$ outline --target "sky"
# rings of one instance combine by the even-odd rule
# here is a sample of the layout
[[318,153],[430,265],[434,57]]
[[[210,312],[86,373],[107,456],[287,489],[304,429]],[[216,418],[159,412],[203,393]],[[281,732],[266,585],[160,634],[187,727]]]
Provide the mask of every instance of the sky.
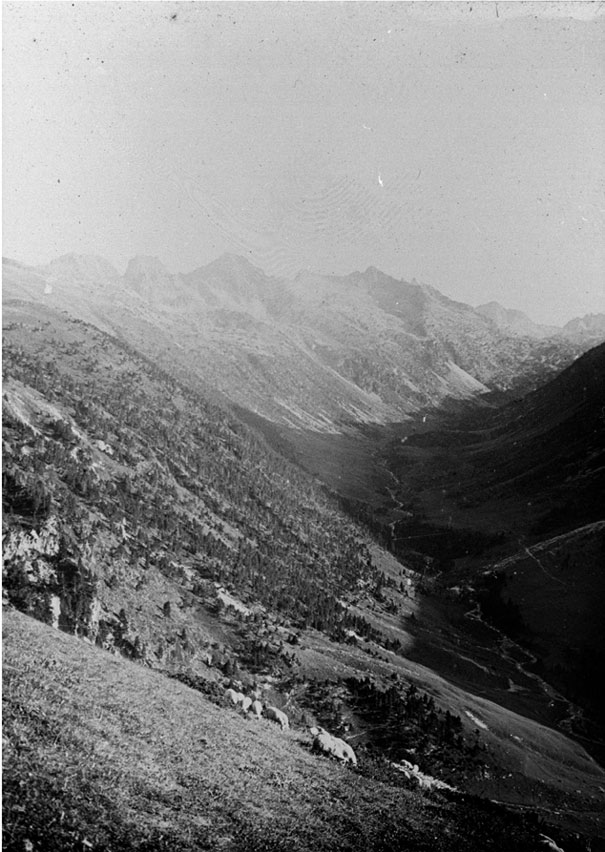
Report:
[[122,272],[132,255],[157,255],[172,272],[188,272],[227,251],[241,254],[270,274],[289,276],[303,270],[341,274],[374,266],[396,277],[433,285],[450,297],[475,305],[493,300],[528,313],[535,321],[562,324],[574,316],[605,311],[605,4],[597,2],[66,2],[3,3],[3,255],[37,265],[69,252],[103,255]]

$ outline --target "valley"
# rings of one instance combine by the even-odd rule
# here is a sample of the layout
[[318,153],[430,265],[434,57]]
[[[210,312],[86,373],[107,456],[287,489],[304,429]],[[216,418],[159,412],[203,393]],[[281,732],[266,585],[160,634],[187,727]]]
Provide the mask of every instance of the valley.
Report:
[[[231,255],[188,275],[173,276],[151,259],[136,259],[122,277],[100,259],[69,257],[41,269],[5,262],[3,392],[3,517],[8,849],[23,849],[25,841],[76,850],[85,839],[97,849],[327,849],[437,849],[538,848],[540,831],[557,838],[567,852],[605,845],[600,619],[604,602],[603,345],[592,349],[569,336],[508,335],[491,320],[421,284],[397,282],[374,269],[342,278],[306,275],[284,283]],[[226,685],[257,691],[288,714],[292,730],[283,742],[267,721],[257,730],[223,703]],[[309,753],[308,728],[317,723],[354,744],[360,766],[354,773]],[[192,739],[196,713],[217,745],[211,762],[195,746],[200,775],[166,721],[179,712]],[[425,789],[397,769],[404,760],[458,792]],[[267,823],[289,791],[277,832],[267,841]],[[86,704],[101,701],[102,719],[86,722]],[[105,792],[111,777],[124,779],[123,798]],[[166,748],[161,757],[145,746],[152,730]],[[185,801],[196,817],[188,829],[178,814]],[[99,763],[78,764],[81,741]],[[324,797],[340,803],[333,818],[318,803]],[[114,703],[97,696],[118,678]],[[29,777],[25,812],[19,802],[24,773]],[[121,748],[140,755],[114,767]],[[51,803],[38,822],[32,815],[43,799]],[[214,789],[193,805],[190,792]],[[151,796],[153,815],[140,796],[144,787]],[[254,804],[253,781],[261,785],[260,803]],[[268,768],[280,760],[279,779]],[[91,804],[103,792],[103,808]]]
[[[605,432],[602,415],[605,349],[601,344],[550,383],[520,400],[486,396],[477,401],[432,409],[404,423],[358,431],[357,436],[312,436],[287,433],[291,456],[341,497],[348,511],[368,524],[391,551],[423,573],[425,585],[438,598],[459,598],[462,610],[477,602],[492,627],[502,630],[505,642],[513,640],[523,646],[528,676],[541,677],[586,711],[571,710],[570,720],[558,719],[565,729],[584,739],[591,751],[603,759],[603,719],[605,699],[599,674],[605,652],[599,614],[605,604],[603,497],[605,493]],[[440,661],[427,650],[432,641],[432,626],[425,641],[416,636],[416,643],[439,670],[456,680],[450,664],[456,653],[443,651]],[[450,606],[447,618],[464,623]]]

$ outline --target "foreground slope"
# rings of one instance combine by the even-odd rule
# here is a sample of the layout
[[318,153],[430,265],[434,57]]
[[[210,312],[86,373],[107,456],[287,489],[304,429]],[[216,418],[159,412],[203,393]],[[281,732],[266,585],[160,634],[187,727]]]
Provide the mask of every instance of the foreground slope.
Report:
[[448,852],[543,848],[536,822],[467,797],[412,791],[397,781],[397,773],[382,777],[364,776],[309,753],[309,738],[300,732],[282,732],[268,722],[241,718],[233,711],[217,707],[188,687],[90,646],[10,610],[4,616],[5,669],[4,702],[4,825],[6,850],[183,850],[310,850],[428,850]]

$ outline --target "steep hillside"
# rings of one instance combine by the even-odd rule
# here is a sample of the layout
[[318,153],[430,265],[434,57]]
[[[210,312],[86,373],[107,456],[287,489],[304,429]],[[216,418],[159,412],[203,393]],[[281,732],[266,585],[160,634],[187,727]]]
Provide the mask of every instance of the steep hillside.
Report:
[[[265,720],[244,719],[232,710],[217,706],[190,688],[90,647],[16,613],[6,613],[3,626],[5,657],[4,716],[4,850],[61,850],[193,850],[333,852],[352,849],[471,852],[545,849],[540,834],[544,829],[534,817],[516,816],[493,804],[462,795],[414,790],[401,773],[376,766],[369,774],[348,769],[311,753],[309,735],[298,731],[282,732]],[[584,848],[576,842],[568,850]]]
[[391,444],[391,470],[400,481],[411,488],[432,521],[458,524],[499,532],[505,537],[559,532],[602,519],[605,488],[605,431],[603,427],[603,410],[605,363],[605,344],[589,351],[553,380],[522,399],[492,408],[468,406],[460,412],[431,415],[411,430]]
[[61,309],[122,339],[194,387],[219,391],[228,399],[283,426],[329,433],[341,432],[348,424],[397,422],[448,397],[466,399],[490,389],[531,386],[571,361],[582,349],[567,339],[534,340],[499,330],[495,324],[466,305],[449,300],[431,287],[395,280],[373,268],[344,277],[328,277],[304,273],[291,280],[271,278],[242,258],[230,254],[188,274],[172,275],[155,258],[133,258],[123,277],[99,258],[68,256],[36,269],[7,261],[4,265],[4,297],[26,300]]
[[[409,626],[414,638],[413,648],[405,651],[466,688],[479,689],[468,672],[487,663],[468,645],[463,654],[474,661],[466,671],[457,652],[461,627],[468,628],[468,613],[480,613],[499,629],[497,644],[504,659],[509,655],[508,641],[513,638],[521,647],[516,651],[527,673],[540,676],[584,710],[584,714],[573,710],[559,724],[582,739],[602,759],[605,754],[605,731],[602,726],[605,698],[599,673],[605,652],[600,614],[605,606],[603,522],[605,518],[605,430],[603,426],[605,346],[592,349],[545,386],[513,402],[486,396],[479,401],[428,410],[408,423],[369,427],[353,436],[322,436],[280,432],[281,447],[342,497],[350,512],[370,525],[378,537],[403,560],[428,574],[427,585],[441,592],[422,604],[421,621]],[[455,631],[451,642],[436,613]],[[506,705],[507,695],[494,695],[495,700]],[[460,612],[449,599],[457,598]]]
[[[3,413],[4,443],[5,589],[28,611],[87,637],[125,645],[133,656],[162,658],[168,651],[154,632],[163,608],[183,608],[186,623],[194,617],[198,598],[217,599],[214,583],[229,584],[257,604],[276,609],[298,622],[321,627],[341,610],[339,599],[373,574],[363,535],[296,469],[274,453],[247,428],[110,337],[78,321],[25,303],[5,308]],[[187,642],[180,619],[169,628],[170,642],[186,656]],[[137,603],[147,594],[157,610],[150,625],[148,612],[140,618]],[[31,596],[27,590],[37,580],[41,594]]]

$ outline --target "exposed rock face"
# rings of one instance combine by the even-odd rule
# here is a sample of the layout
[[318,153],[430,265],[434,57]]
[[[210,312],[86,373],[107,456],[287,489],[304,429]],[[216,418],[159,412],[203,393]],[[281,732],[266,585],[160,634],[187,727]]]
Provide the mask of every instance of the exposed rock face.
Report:
[[3,582],[10,599],[27,613],[55,627],[95,641],[100,629],[101,606],[96,596],[97,582],[89,568],[85,568],[80,560],[70,557],[59,519],[53,514],[41,523],[38,529],[23,529],[13,528],[5,537],[3,544]]
[[[146,575],[114,552],[113,574],[108,572],[107,557],[117,542],[99,540],[99,531],[80,529],[81,540],[72,543],[74,532],[70,524],[63,524],[53,515],[42,522],[38,529],[25,530],[14,527],[5,535],[3,543],[3,591],[5,599],[22,611],[56,628],[80,637],[109,651],[144,661],[150,666],[168,670],[189,663],[196,657],[205,659],[207,637],[193,619],[193,610],[188,615],[186,602],[177,598],[179,605],[171,614],[170,600],[163,604],[170,620],[159,628],[154,623],[149,606],[135,606],[135,592],[142,584],[151,585],[156,600],[165,600],[167,595],[174,597],[174,588],[152,568]],[[184,625],[189,629],[189,641],[185,638]]]
[[40,620],[58,627],[60,615],[59,580],[56,568],[56,562],[59,552],[59,536],[57,518],[49,518],[38,531],[34,529],[30,531],[11,529],[5,537],[3,543],[3,586],[6,594],[10,588],[12,599],[21,602],[27,612]]

